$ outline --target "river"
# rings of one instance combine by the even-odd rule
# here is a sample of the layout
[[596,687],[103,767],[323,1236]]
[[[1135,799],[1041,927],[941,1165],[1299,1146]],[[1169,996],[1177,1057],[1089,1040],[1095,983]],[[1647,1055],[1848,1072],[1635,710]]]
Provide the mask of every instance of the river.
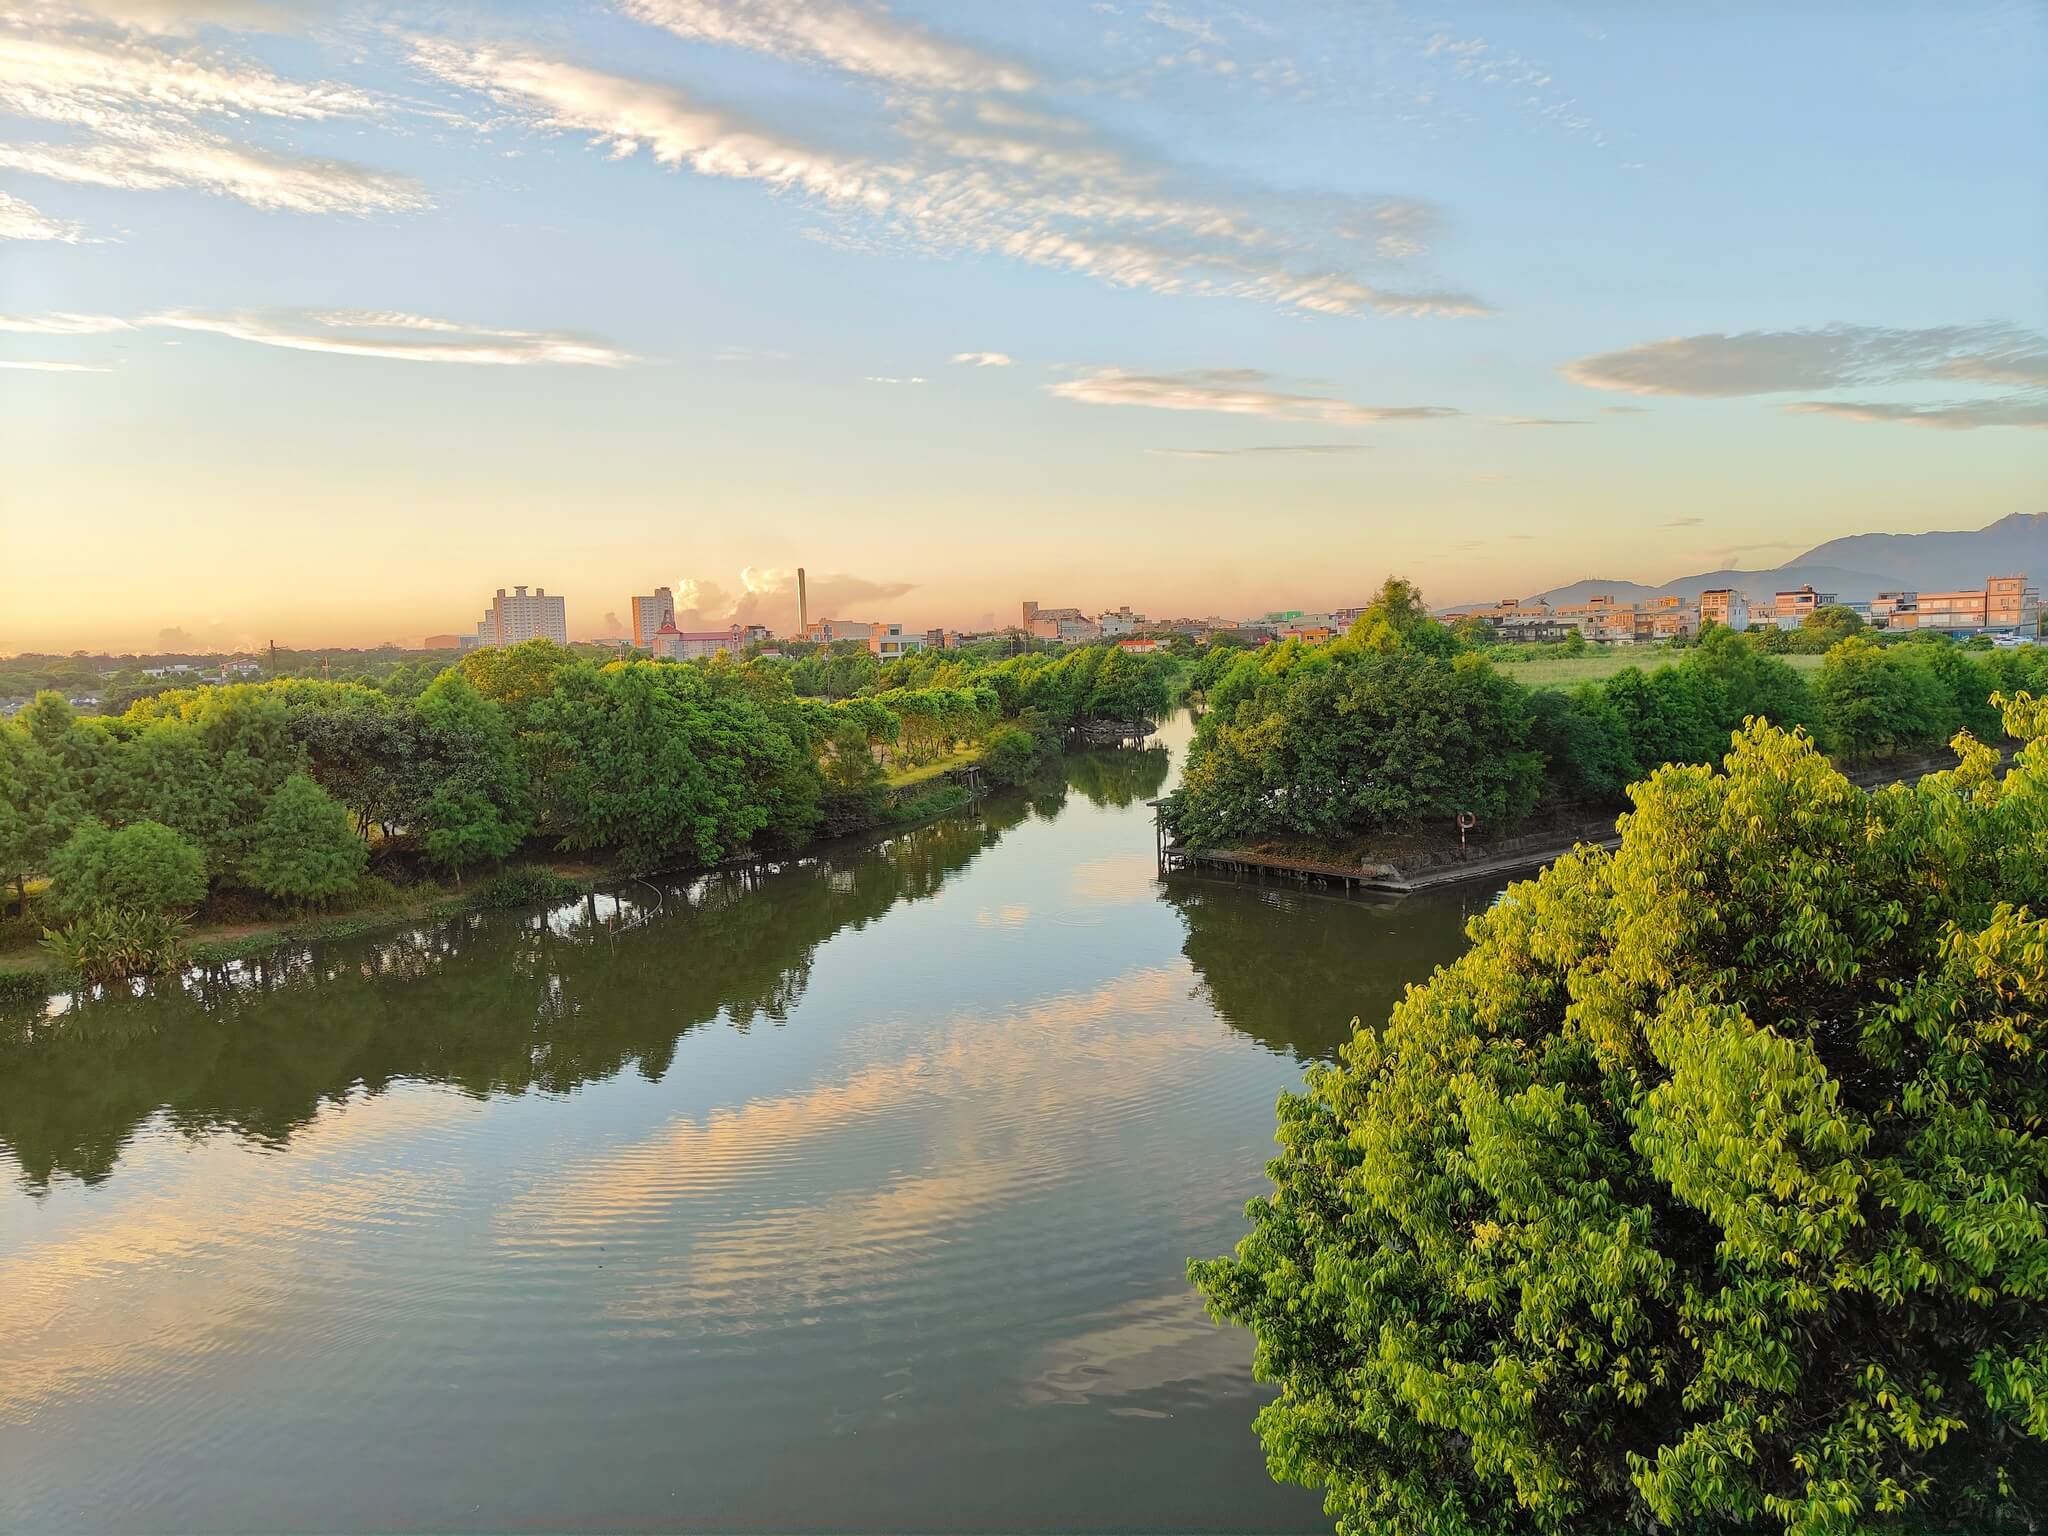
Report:
[[38,1018],[0,1016],[0,1527],[10,1531],[603,1530],[1013,1532],[1327,1530],[1315,1494],[1269,1483],[1249,1422],[1259,1402],[1246,1335],[1209,1324],[1184,1279],[1185,1260],[1229,1248],[1270,1153],[1275,1096],[1463,944],[1461,922],[1492,889],[1447,890],[1387,904],[1156,870],[1149,811],[1187,740],[1177,721],[1154,749],[1073,756],[1054,783],[888,837],[832,845],[798,861],[304,949]]

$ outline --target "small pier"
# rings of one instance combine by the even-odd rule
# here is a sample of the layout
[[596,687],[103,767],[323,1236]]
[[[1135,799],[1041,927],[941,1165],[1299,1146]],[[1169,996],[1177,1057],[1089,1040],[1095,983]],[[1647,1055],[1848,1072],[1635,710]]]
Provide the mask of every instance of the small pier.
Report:
[[1369,862],[1352,864],[1246,849],[1202,849],[1178,842],[1163,824],[1163,799],[1147,802],[1154,810],[1156,848],[1160,872],[1198,869],[1228,874],[1237,879],[1270,880],[1343,887],[1346,891],[1403,895],[1499,874],[1509,874],[1543,864],[1583,846],[1611,849],[1620,845],[1611,821],[1592,825],[1563,841],[1554,833],[1515,839],[1503,848],[1473,850],[1473,858],[1444,860],[1407,873],[1390,864]]

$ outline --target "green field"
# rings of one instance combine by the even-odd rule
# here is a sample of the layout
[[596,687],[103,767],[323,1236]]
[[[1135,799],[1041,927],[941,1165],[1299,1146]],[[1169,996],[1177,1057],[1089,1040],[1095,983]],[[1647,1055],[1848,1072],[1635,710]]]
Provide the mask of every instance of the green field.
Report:
[[[1605,649],[1590,649],[1578,655],[1498,664],[1502,673],[1531,688],[1568,688],[1584,682],[1601,680],[1633,665],[1648,671],[1682,659],[1686,652],[1619,646]],[[1808,671],[1818,668],[1823,657],[1812,654],[1786,654],[1780,658],[1799,670]]]
[[935,778],[952,770],[965,767],[977,761],[980,756],[980,746],[970,746],[933,761],[910,767],[897,768],[889,772],[884,780],[885,788],[900,789]]

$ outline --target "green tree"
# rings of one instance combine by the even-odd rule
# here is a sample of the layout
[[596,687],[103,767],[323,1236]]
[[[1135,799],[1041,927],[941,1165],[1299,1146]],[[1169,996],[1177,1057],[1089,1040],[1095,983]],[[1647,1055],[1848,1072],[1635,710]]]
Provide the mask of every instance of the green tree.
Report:
[[198,846],[168,826],[144,819],[111,831],[95,819],[80,824],[49,860],[56,906],[60,914],[75,915],[99,908],[122,907],[157,912],[194,909],[204,901],[209,888],[205,859]]
[[1851,760],[1890,756],[1902,751],[1931,747],[1943,739],[1947,694],[1931,669],[1910,664],[1896,648],[1884,647],[1865,636],[1853,636],[1837,644],[1824,658],[1814,689],[1824,734],[1833,751]]
[[1817,607],[1802,618],[1798,634],[1802,649],[1823,653],[1838,641],[1863,631],[1866,627],[1864,619],[1849,607],[1833,604]]
[[300,903],[321,902],[353,887],[360,878],[368,860],[366,847],[351,825],[348,813],[303,772],[294,772],[271,795],[262,812],[241,872],[248,884],[272,896]]
[[1724,768],[1669,766],[1635,788],[1620,850],[1568,855],[1471,924],[1472,947],[1282,1103],[1274,1193],[1250,1205],[1251,1230],[1232,1257],[1190,1266],[1216,1313],[1255,1332],[1258,1374],[1281,1389],[1257,1420],[1274,1476],[1320,1487],[1346,1536],[1772,1530],[1815,1536],[1876,1530],[2033,1531],[2048,1512],[2048,918],[2048,710],[2023,697],[2006,708],[2007,729],[2031,743],[2001,784],[1989,750],[1965,740],[1958,770],[1865,794],[1799,737],[1758,723],[1741,732]]
[[17,911],[27,911],[27,877],[45,870],[54,851],[65,840],[79,813],[79,800],[59,760],[34,736],[13,722],[0,722],[0,879],[14,884]]
[[1379,648],[1404,647],[1439,657],[1454,655],[1462,646],[1451,630],[1430,616],[1418,588],[1403,578],[1389,576],[1372,602],[1361,613],[1350,630],[1350,637],[1362,644]]
[[1399,644],[1383,645],[1389,626],[1311,649],[1290,641],[1248,668],[1233,669],[1216,689],[1216,707],[1204,718],[1169,813],[1183,839],[1210,847],[1245,838],[1294,837],[1332,846],[1366,835],[1472,811],[1487,820],[1519,818],[1534,805],[1542,761],[1528,746],[1527,694],[1474,655],[1453,661]]
[[488,859],[501,859],[519,846],[519,828],[507,822],[495,802],[474,790],[443,788],[430,799],[421,816],[422,845],[430,861],[455,874],[459,885],[461,868]]

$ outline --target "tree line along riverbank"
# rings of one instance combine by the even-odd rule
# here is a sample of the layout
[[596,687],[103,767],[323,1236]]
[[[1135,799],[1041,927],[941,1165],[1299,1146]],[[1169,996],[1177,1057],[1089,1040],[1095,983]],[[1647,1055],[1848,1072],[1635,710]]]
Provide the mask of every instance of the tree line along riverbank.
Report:
[[1866,770],[1927,756],[1961,733],[1994,745],[2005,736],[1992,696],[2048,689],[2048,646],[1974,652],[1942,636],[1891,644],[1857,632],[1835,638],[1810,671],[1771,653],[1783,638],[1714,628],[1652,670],[1630,666],[1569,689],[1529,688],[1516,681],[1517,668],[1489,665],[1486,647],[1430,618],[1411,587],[1393,580],[1347,635],[1323,646],[1284,643],[1253,653],[1211,653],[1196,666],[1189,685],[1204,708],[1180,786],[1161,809],[1178,843],[1193,849],[1256,848],[1353,867],[1457,849],[1459,816],[1471,815],[1492,837],[1626,807],[1626,790],[1664,764],[1715,762],[1747,720],[1757,717],[1805,734],[1847,768]]
[[831,686],[833,659],[598,663],[543,641],[472,653],[415,692],[300,679],[164,692],[113,718],[81,717],[52,692],[0,726],[0,877],[13,887],[15,911],[0,934],[0,953],[41,944],[61,969],[93,978],[172,968],[184,959],[187,920],[235,931],[419,913],[423,908],[482,899],[467,887],[513,858],[566,857],[615,873],[712,864],[741,855],[799,849],[820,838],[929,816],[963,802],[967,792],[945,766],[971,764],[988,784],[1020,783],[1092,721],[1154,720],[1170,707],[1179,661],[1100,647],[1013,656],[938,654],[874,669],[846,660],[866,690],[846,698],[800,693],[798,685]]

